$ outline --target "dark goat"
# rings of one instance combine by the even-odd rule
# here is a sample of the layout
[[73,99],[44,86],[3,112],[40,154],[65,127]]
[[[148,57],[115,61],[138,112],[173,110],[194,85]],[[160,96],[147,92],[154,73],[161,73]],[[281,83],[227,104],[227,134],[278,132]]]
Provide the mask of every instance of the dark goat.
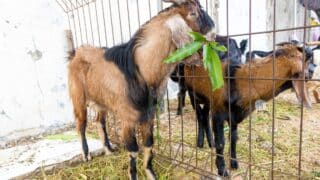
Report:
[[[218,174],[222,176],[228,176],[223,155],[225,142],[224,137],[224,121],[228,121],[230,128],[231,144],[230,148],[231,152],[231,168],[237,169],[238,165],[236,153],[236,142],[238,138],[237,131],[238,124],[242,122],[255,108],[254,103],[249,103],[261,99],[267,101],[272,98],[273,81],[249,79],[249,70],[255,78],[272,78],[273,58],[273,54],[264,58],[241,65],[230,65],[230,71],[228,71],[228,62],[223,63],[222,68],[226,75],[235,78],[230,81],[230,87],[226,79],[224,87],[212,92],[209,77],[200,81],[195,79],[191,76],[208,76],[203,67],[193,67],[185,66],[185,83],[189,92],[196,94],[196,100],[195,105],[198,105],[198,97],[206,99],[206,101],[201,100],[200,103],[206,102],[205,107],[210,109],[212,116],[212,120],[216,149],[216,165],[218,169]],[[279,80],[275,81],[276,95],[292,87],[295,91],[298,99],[302,101],[304,105],[311,107],[310,99],[303,81],[295,80],[294,79],[303,79],[303,77],[308,77],[307,64],[311,56],[307,53],[305,58],[303,57],[302,48],[290,43],[283,43],[275,52],[275,77],[281,79],[292,79],[294,80]],[[229,105],[231,108],[231,117],[229,117]],[[249,89],[249,80],[251,83],[251,89]],[[306,59],[305,63],[302,59]]]
[[[221,36],[217,35],[216,38],[216,42],[227,47],[229,55],[228,53],[219,52],[219,56],[222,61],[229,57],[232,64],[241,64],[241,58],[244,53],[247,46],[248,41],[243,39],[240,43],[240,49],[237,44],[236,40],[225,36]],[[190,96],[191,103],[196,112],[198,119],[198,134],[197,147],[203,147],[204,141],[204,134],[206,134],[208,142],[209,147],[212,147],[213,143],[213,139],[211,134],[210,127],[208,124],[208,113],[200,113],[203,111],[207,112],[210,109],[206,106],[202,107],[199,104],[195,105],[194,102],[194,98],[193,94],[189,92],[189,98]],[[185,83],[184,72],[184,65],[185,64],[181,63],[176,67],[175,71],[171,74],[171,78],[174,82],[178,82],[179,86],[178,101],[177,115],[182,115],[182,109],[185,105],[185,98],[187,90]],[[198,101],[205,99],[197,97]],[[227,42],[229,38],[229,43]]]

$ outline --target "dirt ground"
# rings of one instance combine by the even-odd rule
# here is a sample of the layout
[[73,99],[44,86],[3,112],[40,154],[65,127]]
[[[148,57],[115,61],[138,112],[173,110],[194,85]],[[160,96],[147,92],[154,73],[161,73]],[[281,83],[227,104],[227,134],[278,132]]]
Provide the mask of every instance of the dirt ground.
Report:
[[[301,112],[301,107],[292,100],[293,93],[288,92],[281,96],[275,99],[275,113],[272,112],[272,101],[267,103],[265,109],[258,111],[254,111],[239,127],[239,138],[237,147],[238,159],[240,163],[240,169],[231,172],[232,179],[247,179],[251,173],[252,179],[270,179],[272,164],[272,132],[274,131],[274,139],[273,174],[275,179],[296,179],[299,171],[299,154],[301,153],[301,175],[302,179],[320,179],[320,104],[314,105],[312,109],[305,109]],[[155,123],[155,143],[156,157],[154,163],[159,179],[202,179],[211,173],[216,174],[215,161],[215,151],[208,148],[207,143],[203,149],[196,148],[196,141],[197,129],[194,112],[188,101],[182,117],[176,115],[177,101],[169,101],[170,107],[170,114],[166,110]],[[107,157],[96,157],[91,162],[78,164],[73,166],[61,168],[55,168],[50,171],[43,171],[31,177],[37,179],[66,179],[126,179],[127,167],[127,155],[123,149],[119,148],[117,152]],[[229,142],[228,137],[229,130],[226,125],[225,131],[226,139],[225,158],[228,166],[228,146]],[[118,123],[109,118],[110,133],[120,130],[112,123]],[[138,163],[139,176],[145,179],[145,175],[141,168],[141,162],[142,155],[140,155],[140,159]],[[96,134],[96,129],[93,122],[89,127],[90,134]],[[111,135],[112,139],[119,141],[117,135]],[[300,141],[302,141],[301,150],[299,153]],[[301,121],[301,113],[303,113],[303,121]],[[275,120],[271,121],[274,114]],[[168,158],[174,159],[175,161],[168,160]]]

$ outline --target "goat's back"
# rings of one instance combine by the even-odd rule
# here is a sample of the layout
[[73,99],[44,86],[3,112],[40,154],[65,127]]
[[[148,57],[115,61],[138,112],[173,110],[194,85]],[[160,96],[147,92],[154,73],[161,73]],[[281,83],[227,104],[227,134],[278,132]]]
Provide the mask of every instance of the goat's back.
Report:
[[126,96],[126,92],[127,86],[125,78],[123,74],[115,64],[110,61],[107,61],[104,57],[105,50],[101,48],[96,48],[87,46],[77,49],[75,54],[69,65],[69,89],[70,95],[72,99],[79,99],[78,102],[82,104],[82,106],[89,104],[91,102],[111,111],[118,111],[117,107],[122,107],[128,104]]

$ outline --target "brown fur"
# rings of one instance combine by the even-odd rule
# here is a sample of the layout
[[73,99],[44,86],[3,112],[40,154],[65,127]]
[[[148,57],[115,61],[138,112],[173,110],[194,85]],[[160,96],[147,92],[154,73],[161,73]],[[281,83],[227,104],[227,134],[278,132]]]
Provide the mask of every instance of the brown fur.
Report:
[[[144,165],[149,178],[152,178],[153,171],[151,166],[152,156],[151,150],[153,142],[153,122],[152,118],[144,121],[139,121],[142,112],[136,109],[128,97],[129,89],[128,83],[124,73],[114,64],[112,60],[106,60],[104,55],[106,53],[104,49],[86,46],[78,49],[75,54],[71,54],[71,61],[69,65],[69,91],[73,104],[75,116],[77,120],[77,127],[81,137],[84,154],[84,159],[87,160],[88,150],[85,135],[85,131],[87,111],[86,109],[88,105],[93,105],[98,113],[98,119],[101,123],[100,134],[102,134],[102,140],[106,140],[106,133],[103,125],[106,111],[110,111],[114,113],[116,118],[121,121],[122,131],[122,139],[125,145],[130,152],[130,156],[129,174],[130,178],[135,179],[136,172],[135,165],[135,157],[131,155],[138,150],[135,135],[135,129],[138,124],[141,129],[143,142],[146,149],[145,159],[145,163],[150,163]],[[189,15],[191,13],[199,9],[199,5],[192,0],[185,0],[191,2],[172,7],[162,12],[140,28],[139,35],[134,48],[134,62],[139,70],[138,81],[145,82],[149,89],[151,89],[157,98],[161,97],[165,90],[167,81],[169,76],[175,68],[176,64],[164,64],[162,60],[177,48],[191,41],[190,37],[187,34],[188,31],[201,31],[196,22],[196,18]],[[151,113],[154,114],[154,107]]]
[[[273,82],[272,80],[255,80],[261,78],[266,78],[273,79],[273,56],[269,56],[260,60],[254,61],[241,66],[237,71],[235,75],[236,81],[236,89],[238,90],[241,100],[240,105],[245,108],[249,106],[250,100],[254,102],[259,99],[269,100],[272,96]],[[209,99],[212,98],[213,112],[222,110],[225,111],[224,106],[224,102],[228,96],[228,81],[226,78],[224,87],[213,92],[211,89],[209,78],[200,78],[196,79],[191,76],[208,76],[208,74],[203,67],[195,67],[193,72],[192,67],[186,65],[185,70],[186,81],[187,86],[192,87],[193,90]],[[301,71],[302,67],[302,53],[298,51],[294,45],[288,45],[282,48],[285,52],[286,55],[276,58],[275,65],[275,73],[274,78],[285,78],[290,79],[292,75]],[[286,80],[275,80],[275,89],[278,89]],[[249,71],[251,71],[251,77],[256,78],[251,81],[251,91],[249,88],[249,79],[250,75]],[[224,75],[228,65],[225,61],[222,65]]]

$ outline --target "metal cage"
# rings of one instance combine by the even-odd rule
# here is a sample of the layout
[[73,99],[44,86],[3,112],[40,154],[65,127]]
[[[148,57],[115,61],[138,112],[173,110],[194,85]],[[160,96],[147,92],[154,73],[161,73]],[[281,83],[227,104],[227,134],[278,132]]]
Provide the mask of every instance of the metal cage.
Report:
[[[286,128],[284,124],[279,120],[277,110],[281,105],[275,97],[275,89],[272,90],[273,97],[268,107],[268,111],[255,111],[249,115],[242,127],[239,136],[240,149],[243,151],[238,159],[241,167],[239,171],[231,171],[231,177],[235,177],[240,176],[247,179],[272,178],[270,179],[287,178],[296,178],[300,179],[309,178],[305,175],[305,171],[315,170],[315,167],[303,158],[304,152],[309,150],[304,147],[304,134],[309,130],[304,128],[306,112],[302,104],[296,105],[291,104],[299,114],[300,118],[297,121],[296,134],[287,137],[294,137],[289,145],[293,146],[295,158],[294,162],[287,162],[287,154],[277,152],[281,145],[277,141],[277,136],[283,135]],[[119,43],[124,42],[130,38],[138,27],[161,10],[164,6],[160,0],[154,1],[148,0],[143,2],[147,3],[148,9],[141,9],[141,0],[115,0],[56,0],[68,17],[69,27],[72,33],[74,45],[78,47],[84,44],[89,44],[100,47],[106,46],[109,47]],[[176,101],[169,99],[168,93],[164,100],[165,109],[163,113],[158,114],[155,126],[155,144],[156,156],[173,164],[178,165],[185,169],[199,174],[204,177],[212,178],[217,177],[215,163],[215,152],[209,148],[197,148],[195,143],[198,130],[194,112],[188,109],[179,116],[175,115],[175,109]],[[254,50],[251,43],[253,38],[260,35],[267,35],[270,42],[271,50],[275,50],[278,35],[282,33],[288,33],[297,32],[305,45],[309,36],[309,31],[314,28],[319,28],[319,26],[309,26],[307,19],[310,14],[305,7],[301,13],[305,17],[299,17],[303,25],[294,24],[292,27],[284,28],[279,27],[277,23],[279,18],[284,18],[277,16],[277,5],[282,2],[275,0],[266,0],[270,6],[270,14],[271,20],[266,30],[258,31],[253,30],[255,25],[252,21],[253,0],[248,0],[248,21],[249,23],[248,32],[244,33],[230,33],[230,6],[230,0],[220,1],[226,7],[225,22],[217,21],[217,13],[215,9],[219,4],[219,0],[206,0],[201,3],[217,23],[226,23],[226,35],[230,38],[247,37],[249,42],[249,51]],[[257,126],[257,122],[260,116],[265,116],[268,121],[265,126]],[[256,78],[250,73],[250,79],[272,81],[274,86],[275,81],[282,79],[272,78]],[[140,11],[143,11],[150,17],[142,19]],[[224,155],[227,163],[230,159],[229,154],[226,150]],[[318,150],[318,157],[320,150],[319,144],[314,144]],[[263,159],[260,160],[257,153],[262,153]],[[235,77],[227,77],[228,83]],[[319,79],[313,79],[309,82],[319,82]],[[228,135],[227,141],[225,150],[229,146]],[[260,148],[267,148],[262,151],[256,151]],[[253,88],[250,80],[249,89]],[[258,135],[263,131],[265,135]],[[273,74],[276,68],[273,67]],[[230,130],[224,129],[227,133]]]

